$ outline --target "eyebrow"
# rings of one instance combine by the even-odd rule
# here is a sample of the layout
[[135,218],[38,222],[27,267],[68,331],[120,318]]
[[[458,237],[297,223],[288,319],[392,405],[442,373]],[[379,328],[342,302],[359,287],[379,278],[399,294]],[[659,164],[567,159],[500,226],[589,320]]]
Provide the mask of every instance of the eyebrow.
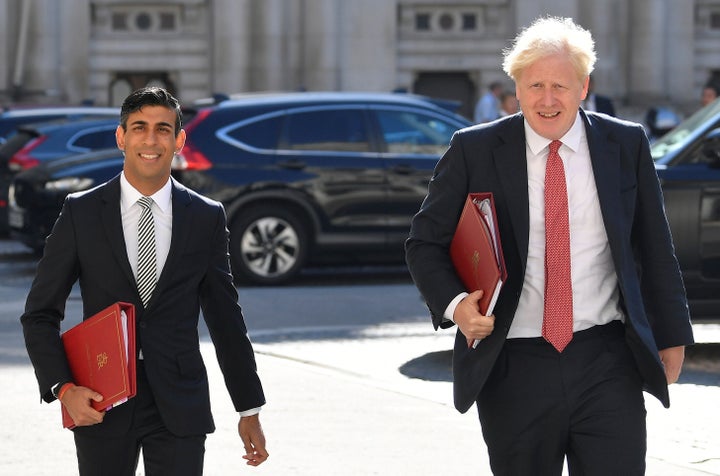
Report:
[[[128,124],[130,125],[149,125],[148,121],[138,119],[133,121]],[[163,126],[171,128],[174,128],[174,125],[170,123],[162,121],[163,122],[159,122],[154,126]]]

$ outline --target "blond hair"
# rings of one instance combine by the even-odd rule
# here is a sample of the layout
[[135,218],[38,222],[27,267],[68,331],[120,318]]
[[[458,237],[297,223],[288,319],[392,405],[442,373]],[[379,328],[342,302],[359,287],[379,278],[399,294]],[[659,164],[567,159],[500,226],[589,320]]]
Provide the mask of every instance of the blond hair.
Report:
[[557,54],[567,54],[580,80],[586,77],[593,71],[596,58],[593,39],[591,33],[578,25],[571,18],[549,17],[543,17],[537,19],[528,27],[519,33],[513,42],[512,47],[504,51],[503,69],[515,82],[523,70],[537,61],[545,57]]

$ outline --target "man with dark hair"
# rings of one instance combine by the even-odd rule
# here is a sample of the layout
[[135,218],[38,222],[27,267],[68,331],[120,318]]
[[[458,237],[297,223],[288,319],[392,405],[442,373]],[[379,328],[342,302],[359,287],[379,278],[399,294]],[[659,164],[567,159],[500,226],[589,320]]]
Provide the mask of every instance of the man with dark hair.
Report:
[[[222,205],[187,189],[170,177],[172,159],[183,147],[185,138],[178,101],[163,89],[152,87],[135,91],[123,102],[116,140],[125,157],[122,173],[108,182],[90,190],[69,195],[49,237],[21,318],[27,350],[34,366],[42,399],[48,402],[59,399],[75,423],[74,436],[81,476],[134,476],[141,448],[146,474],[202,475],[205,435],[215,430],[210,408],[208,379],[198,342],[198,321],[201,308],[233,403],[240,416],[238,427],[248,465],[260,465],[268,456],[258,413],[265,400],[229,265],[227,220]],[[117,301],[133,303],[136,314],[137,396],[107,411],[95,411],[89,402],[104,399],[93,389],[74,385],[59,333],[69,292],[79,279],[85,319]]]

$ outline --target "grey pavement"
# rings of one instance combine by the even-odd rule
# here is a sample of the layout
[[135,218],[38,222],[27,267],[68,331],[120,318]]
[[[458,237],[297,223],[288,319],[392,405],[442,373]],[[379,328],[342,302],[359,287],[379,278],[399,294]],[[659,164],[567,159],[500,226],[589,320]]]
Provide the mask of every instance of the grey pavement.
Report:
[[[321,476],[410,475],[421,476],[489,474],[486,452],[475,412],[459,415],[452,406],[448,348],[452,341],[452,331],[433,332],[429,326],[395,324],[373,328],[341,329],[342,339],[327,338],[323,333],[338,333],[338,329],[313,329],[316,339],[288,339],[279,343],[263,343],[265,335],[258,333],[255,347],[268,401],[261,414],[271,457],[261,468],[246,468],[241,457],[243,450],[236,432],[237,418],[226,394],[210,343],[202,343],[210,378],[217,431],[207,439],[206,475],[248,474],[292,476],[316,475]],[[708,379],[689,370],[683,382],[671,388],[672,408],[667,411],[651,397],[647,398],[649,445],[647,474],[661,476],[720,475],[720,446],[715,436],[720,425],[720,412],[714,411],[720,396],[717,373]],[[0,376],[0,388],[4,389],[2,424],[0,432],[0,475],[76,475],[71,433],[60,428],[59,406],[37,403],[36,385],[28,362],[3,367]],[[286,336],[299,331],[285,330]]]
[[[453,330],[434,332],[429,322],[353,327],[292,328],[253,332],[259,370],[269,402],[261,412],[271,458],[259,468],[246,467],[241,457],[243,449],[236,431],[237,417],[227,396],[211,343],[203,342],[202,349],[210,377],[212,405],[218,430],[207,438],[206,474],[211,476],[235,474],[285,476],[399,476],[490,475],[479,423],[474,409],[463,415],[453,409],[449,353],[453,338]],[[689,360],[680,382],[671,387],[672,408],[665,410],[653,397],[647,396],[648,436],[647,474],[651,476],[685,476],[720,475],[720,412],[716,411],[720,395],[720,352],[710,353],[708,358]],[[0,475],[61,476],[77,474],[72,433],[61,428],[59,404],[40,404],[32,369],[18,342],[8,341],[21,338],[16,330],[0,329],[0,388],[3,392],[0,414]],[[697,341],[715,347],[720,341],[720,324],[695,325]],[[21,245],[0,239],[0,265],[27,251]],[[2,272],[0,287],[14,274]],[[5,308],[1,310],[18,316],[22,310]]]

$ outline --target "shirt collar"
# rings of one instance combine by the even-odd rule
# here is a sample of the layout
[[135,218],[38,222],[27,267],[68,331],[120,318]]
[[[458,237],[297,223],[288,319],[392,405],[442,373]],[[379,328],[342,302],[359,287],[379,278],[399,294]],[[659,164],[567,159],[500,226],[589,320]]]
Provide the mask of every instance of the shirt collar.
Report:
[[[575,152],[579,149],[580,143],[584,132],[582,121],[579,110],[576,119],[571,127],[560,140],[566,146]],[[547,148],[552,141],[540,135],[531,128],[526,119],[524,122],[526,140],[531,151],[534,155],[538,155],[544,148]]]
[[[133,187],[127,179],[123,171],[121,174],[120,180],[121,200],[124,208],[127,209],[133,205],[143,196],[138,190]],[[172,188],[170,179],[169,179],[162,188],[150,196],[161,211],[165,213],[168,211],[171,204]]]

